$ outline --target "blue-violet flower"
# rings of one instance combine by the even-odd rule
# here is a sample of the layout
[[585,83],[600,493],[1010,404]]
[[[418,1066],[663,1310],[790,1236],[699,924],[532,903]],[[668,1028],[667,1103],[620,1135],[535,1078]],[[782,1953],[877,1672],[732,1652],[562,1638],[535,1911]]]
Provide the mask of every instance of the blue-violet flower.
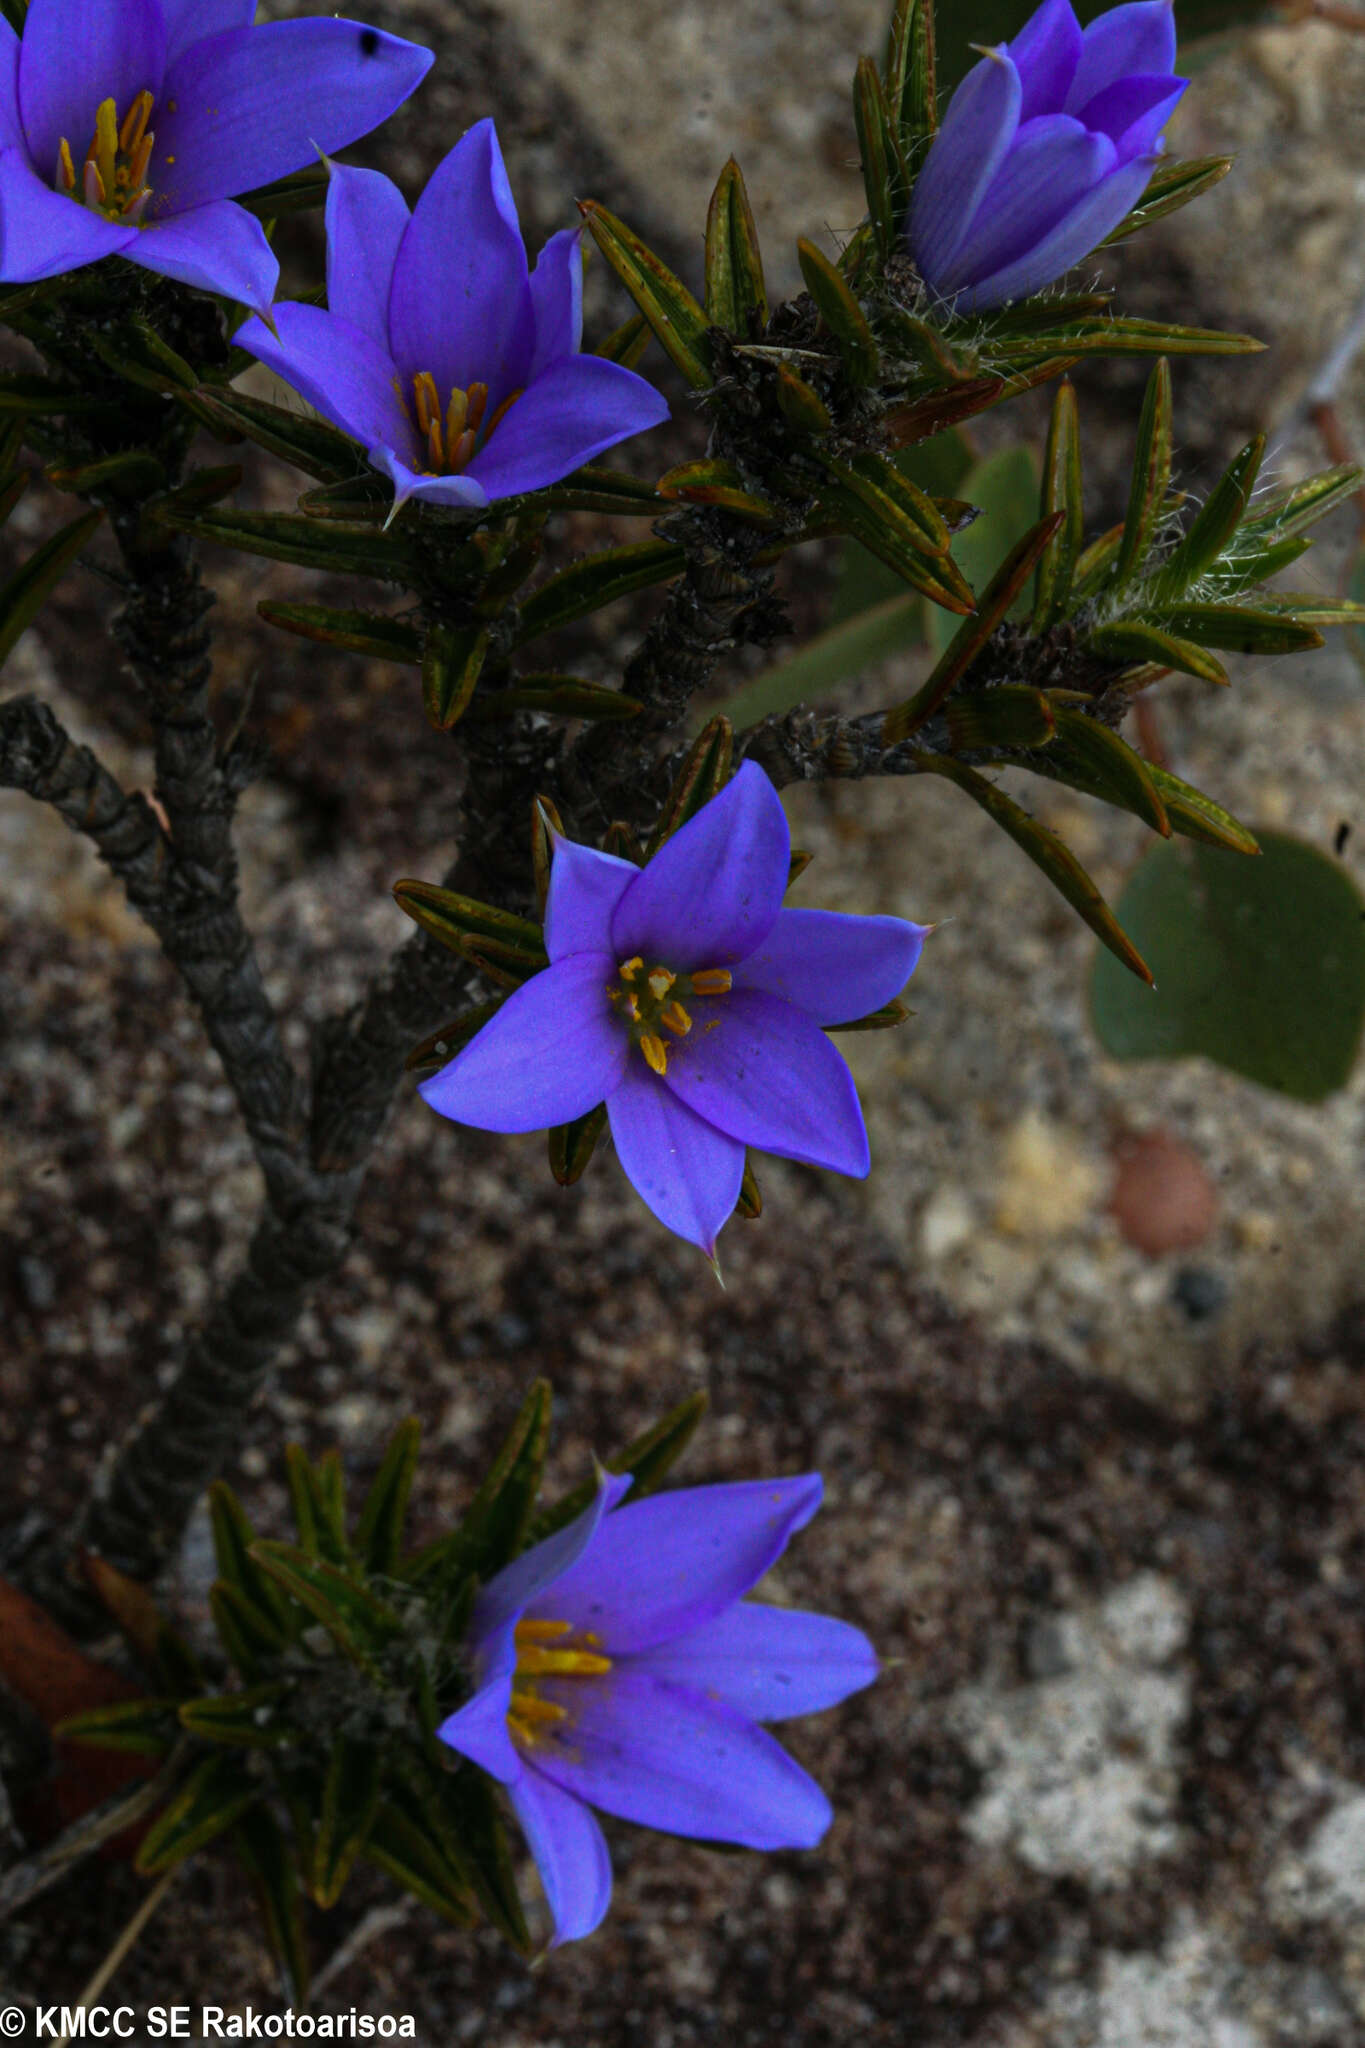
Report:
[[910,251],[928,287],[958,313],[984,310],[1039,292],[1097,247],[1136,204],[1159,158],[1161,133],[1187,83],[1173,75],[1176,38],[1171,0],[1133,0],[1099,15],[1083,32],[1068,0],[1044,0],[1015,38],[985,53],[955,91],[914,188],[907,229]]
[[715,1485],[667,1493],[618,1508],[631,1480],[604,1476],[595,1501],[579,1518],[505,1567],[476,1596],[470,1638],[474,1693],[438,1730],[439,1737],[505,1785],[537,1864],[554,1921],[553,1945],[592,1933],[607,1911],[612,1883],[608,1849],[591,1807],[672,1834],[767,1849],[812,1847],[833,1817],[824,1792],[758,1724],[829,1708],[876,1678],[877,1656],[862,1632],[831,1617],[743,1600],[821,1503],[822,1480],[814,1473],[781,1481]]
[[327,204],[329,311],[286,301],[273,309],[274,334],[259,319],[248,322],[235,336],[339,428],[355,437],[395,486],[395,509],[409,497],[474,508],[555,482],[600,452],[669,416],[666,403],[643,378],[603,358],[580,354],[582,267],[579,229],[564,230],[547,241],[531,274],[493,122],[474,125],[437,168],[411,214],[397,188],[379,173],[334,169]]
[[0,280],[31,283],[119,254],[150,270],[261,309],[269,308],[279,269],[259,221],[231,201],[369,133],[410,95],[434,61],[430,51],[345,18],[303,19],[252,27],[256,0],[29,0],[22,37],[0,16]]
[[644,868],[560,837],[555,845],[544,929],[550,966],[520,986],[449,1065],[419,1086],[427,1103],[446,1117],[491,1131],[522,1132],[572,1122],[605,1101],[617,1154],[632,1184],[663,1224],[714,1257],[715,1237],[739,1198],[747,1146],[861,1178],[870,1170],[868,1140],[852,1074],[821,1028],[862,1018],[896,998],[917,963],[927,928],[902,919],[780,907],[789,876],[790,838],[781,802],[763,770],[746,761],[729,784],[668,840]]

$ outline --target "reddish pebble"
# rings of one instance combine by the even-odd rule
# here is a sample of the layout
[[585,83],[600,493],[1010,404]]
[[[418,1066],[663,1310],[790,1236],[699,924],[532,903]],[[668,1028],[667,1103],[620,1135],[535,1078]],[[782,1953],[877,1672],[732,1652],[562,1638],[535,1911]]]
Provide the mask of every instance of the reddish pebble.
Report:
[[1216,1225],[1219,1207],[1218,1191],[1203,1162],[1189,1146],[1168,1131],[1158,1129],[1121,1138],[1115,1149],[1116,1176],[1109,1207],[1125,1240],[1150,1257],[1193,1248],[1205,1242]]

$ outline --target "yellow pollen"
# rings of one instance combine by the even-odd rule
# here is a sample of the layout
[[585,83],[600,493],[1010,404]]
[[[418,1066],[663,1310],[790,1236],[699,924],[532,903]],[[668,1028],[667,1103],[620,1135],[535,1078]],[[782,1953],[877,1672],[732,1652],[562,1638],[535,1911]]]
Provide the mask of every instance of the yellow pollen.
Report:
[[692,1019],[681,1003],[675,1000],[666,1005],[660,1013],[660,1022],[670,1031],[680,1038],[684,1036],[692,1029]]
[[94,134],[78,181],[69,140],[63,136],[59,142],[54,188],[112,219],[139,225],[152,191],[147,182],[155,138],[149,126],[154,107],[153,94],[146,89],[136,95],[120,125],[115,99],[108,97],[96,109]]
[[643,960],[641,956],[636,956],[620,965],[619,970],[621,981],[628,982],[633,981],[636,975],[643,967]]
[[730,970],[721,969],[695,971],[690,978],[693,994],[700,996],[710,996],[728,992],[732,986],[732,975]]
[[657,1034],[647,1033],[640,1037],[640,1047],[645,1059],[651,1070],[661,1077],[667,1073],[667,1048],[664,1042]]
[[531,1677],[566,1677],[603,1675],[612,1668],[610,1658],[591,1651],[583,1650],[546,1648],[536,1644],[518,1644],[517,1649],[517,1675]]
[[662,1002],[676,981],[677,976],[662,967],[655,967],[647,977],[647,984],[656,1001]]

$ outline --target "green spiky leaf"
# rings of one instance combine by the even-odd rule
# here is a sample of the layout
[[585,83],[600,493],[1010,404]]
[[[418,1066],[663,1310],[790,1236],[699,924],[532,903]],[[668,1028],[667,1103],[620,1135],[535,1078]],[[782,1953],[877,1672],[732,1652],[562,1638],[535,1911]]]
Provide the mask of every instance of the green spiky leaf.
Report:
[[749,337],[751,320],[760,331],[768,319],[768,303],[756,228],[740,167],[732,156],[723,168],[712,195],[707,220],[705,247],[706,314],[709,321],[741,339]]
[[625,224],[595,201],[579,202],[579,209],[599,249],[636,304],[670,359],[694,388],[705,388],[712,380],[706,314],[689,291]]
[[239,1755],[219,1750],[194,1769],[149,1826],[135,1858],[135,1866],[143,1875],[155,1875],[174,1866],[234,1825],[260,1798],[260,1789]]
[[324,606],[262,600],[257,603],[257,613],[268,623],[301,637],[366,655],[410,665],[420,665],[423,653],[422,633],[401,620],[361,610],[342,610]]

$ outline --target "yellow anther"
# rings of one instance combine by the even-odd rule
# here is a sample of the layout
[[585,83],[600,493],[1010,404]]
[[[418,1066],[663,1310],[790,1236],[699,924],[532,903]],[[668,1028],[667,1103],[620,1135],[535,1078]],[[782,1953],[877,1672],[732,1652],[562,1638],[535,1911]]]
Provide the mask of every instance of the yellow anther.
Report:
[[447,465],[450,472],[456,474],[462,471],[475,452],[477,441],[477,437],[474,431],[467,427],[448,451]]
[[133,155],[139,148],[147,133],[153,108],[153,95],[145,89],[135,98],[119,130],[118,142],[120,150],[126,155]]
[[514,1693],[510,1711],[512,1718],[525,1725],[550,1724],[561,1722],[567,1718],[567,1708],[529,1693]]
[[660,966],[652,969],[647,977],[647,984],[656,1001],[662,1002],[674,984],[677,977],[667,969]]
[[155,139],[153,133],[147,133],[139,140],[132,154],[129,170],[129,183],[134,192],[139,191],[145,183]]
[[422,434],[428,435],[433,424],[439,426],[441,409],[434,378],[430,372],[424,371],[413,375],[414,399],[418,425]]
[[732,987],[732,975],[729,969],[712,969],[695,972],[690,976],[693,993],[699,996],[709,996],[727,993]]
[[518,1649],[525,1643],[555,1641],[570,1633],[572,1625],[566,1621],[531,1618],[523,1618],[514,1626],[514,1643]]
[[439,415],[431,420],[426,430],[428,447],[433,470],[438,473],[444,466],[445,452]]
[[640,1047],[647,1063],[653,1072],[662,1077],[667,1073],[667,1049],[663,1040],[654,1033],[646,1033],[640,1037]]
[[468,394],[458,387],[452,387],[446,418],[447,445],[454,447],[467,424],[469,403]]
[[86,206],[102,210],[107,202],[107,193],[97,165],[93,160],[87,159],[83,167],[83,195]]
[[62,190],[69,194],[74,194],[76,186],[76,176],[70,148],[67,138],[63,137],[60,142],[58,157],[58,182]]
[[611,1658],[590,1651],[546,1648],[535,1644],[518,1645],[516,1670],[518,1677],[566,1677],[603,1675],[611,1670]]
[[620,965],[619,970],[620,979],[624,982],[631,982],[643,967],[643,958],[637,955]]
[[629,994],[626,1003],[626,1009],[627,1015],[632,1022],[640,1022],[640,1010],[638,997],[633,994]]
[[489,438],[512,406],[523,393],[520,387],[503,400],[487,423],[484,432],[485,441]]
[[116,166],[119,144],[119,128],[115,100],[111,96],[101,102],[96,111],[95,134],[86,160],[96,164],[104,190],[109,193],[115,188]]
[[675,1000],[667,1004],[660,1013],[660,1022],[670,1031],[680,1038],[684,1036],[692,1029],[692,1019],[681,1003]]
[[488,388],[486,384],[477,381],[470,384],[467,396],[467,416],[464,424],[471,431],[476,433],[482,423],[488,400]]

